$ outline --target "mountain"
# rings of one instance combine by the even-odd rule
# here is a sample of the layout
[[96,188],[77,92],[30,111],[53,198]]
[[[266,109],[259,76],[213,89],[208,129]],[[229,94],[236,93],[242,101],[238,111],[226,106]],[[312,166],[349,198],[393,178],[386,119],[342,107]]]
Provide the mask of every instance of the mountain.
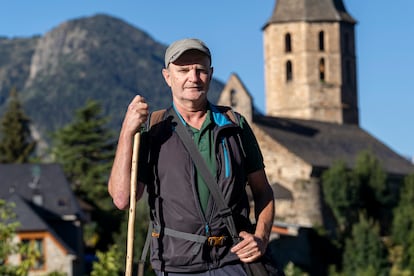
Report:
[[[29,38],[10,38],[0,37],[0,115],[4,112],[8,95],[12,87],[16,87],[25,111],[32,121],[36,132],[42,140],[49,140],[49,134],[72,120],[75,110],[84,106],[88,98],[100,101],[105,115],[111,118],[110,126],[117,132],[121,126],[122,118],[131,99],[137,94],[143,95],[149,103],[152,110],[169,106],[171,102],[170,90],[163,80],[161,73],[164,62],[164,52],[167,46],[155,41],[150,35],[119,19],[107,15],[99,14],[94,16],[76,19],[64,22],[43,36],[36,36]],[[209,97],[212,102],[216,102],[224,86],[223,82],[213,79],[210,88]]]

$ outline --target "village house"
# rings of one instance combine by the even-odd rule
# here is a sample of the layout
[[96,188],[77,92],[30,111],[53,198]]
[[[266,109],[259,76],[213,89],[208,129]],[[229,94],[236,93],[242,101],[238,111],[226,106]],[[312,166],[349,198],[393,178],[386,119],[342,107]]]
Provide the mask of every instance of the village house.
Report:
[[[33,268],[29,271],[29,276],[44,275],[56,271],[72,275],[83,275],[84,267],[84,260],[82,228],[82,222],[85,218],[59,164],[0,164],[0,177],[1,181],[0,198],[15,204],[14,212],[18,215],[16,219],[20,224],[17,230],[16,242],[31,243],[41,254]],[[21,255],[13,255],[8,258],[8,262],[16,264],[20,262]]]

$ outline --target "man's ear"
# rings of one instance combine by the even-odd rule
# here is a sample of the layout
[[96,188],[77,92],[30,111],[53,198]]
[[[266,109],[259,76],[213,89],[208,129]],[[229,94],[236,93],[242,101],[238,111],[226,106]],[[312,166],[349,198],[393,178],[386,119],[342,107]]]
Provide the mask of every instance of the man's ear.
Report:
[[167,83],[167,85],[171,87],[170,82],[170,74],[168,69],[164,68],[162,70],[162,74],[166,83]]
[[213,73],[214,71],[214,67],[210,67],[210,82],[212,79]]

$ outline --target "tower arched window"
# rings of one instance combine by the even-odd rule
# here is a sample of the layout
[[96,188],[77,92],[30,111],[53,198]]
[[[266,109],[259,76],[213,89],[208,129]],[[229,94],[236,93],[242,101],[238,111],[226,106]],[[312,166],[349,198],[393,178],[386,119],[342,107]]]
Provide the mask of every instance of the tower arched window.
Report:
[[289,59],[286,63],[286,80],[287,82],[292,81],[293,77],[293,72],[292,63]]
[[320,31],[319,34],[319,49],[320,51],[324,51],[325,49],[325,36],[323,31]]
[[345,54],[349,54],[350,52],[350,44],[349,33],[345,33],[344,38],[344,50]]
[[321,82],[324,82],[325,80],[325,62],[324,58],[321,58],[319,62],[319,78]]
[[352,75],[351,62],[348,60],[346,60],[345,65],[345,83],[348,84],[352,85],[353,83]]
[[292,52],[291,37],[290,33],[287,33],[285,36],[285,52]]
[[233,108],[234,107],[237,105],[236,95],[237,91],[233,89],[230,92],[230,104]]

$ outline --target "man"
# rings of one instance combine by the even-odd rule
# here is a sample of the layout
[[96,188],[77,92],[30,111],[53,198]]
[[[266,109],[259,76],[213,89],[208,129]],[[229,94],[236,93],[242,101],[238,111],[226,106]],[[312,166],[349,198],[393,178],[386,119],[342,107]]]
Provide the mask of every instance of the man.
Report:
[[[161,72],[172,93],[173,104],[166,114],[172,114],[180,119],[173,122],[165,116],[162,121],[143,132],[140,152],[137,197],[141,198],[145,186],[147,187],[151,218],[154,228],[151,243],[151,263],[158,275],[246,275],[241,262],[253,262],[265,253],[274,216],[274,198],[264,170],[263,159],[256,140],[245,119],[241,115],[238,123],[234,122],[219,108],[208,101],[207,96],[213,71],[210,49],[199,39],[184,39],[175,42],[168,47],[165,54],[165,67]],[[115,158],[107,189],[118,209],[127,209],[129,202],[130,178],[133,137],[137,130],[144,126],[149,115],[148,105],[142,96],[136,96],[129,105],[122,126]],[[183,123],[192,135],[193,139],[214,176],[232,212],[241,240],[238,244],[233,244],[203,177],[199,173],[174,128],[177,123]],[[249,215],[249,206],[245,188],[246,182],[250,186],[255,204],[256,227],[252,229],[248,219]],[[218,242],[211,243],[204,241],[209,237]]]

